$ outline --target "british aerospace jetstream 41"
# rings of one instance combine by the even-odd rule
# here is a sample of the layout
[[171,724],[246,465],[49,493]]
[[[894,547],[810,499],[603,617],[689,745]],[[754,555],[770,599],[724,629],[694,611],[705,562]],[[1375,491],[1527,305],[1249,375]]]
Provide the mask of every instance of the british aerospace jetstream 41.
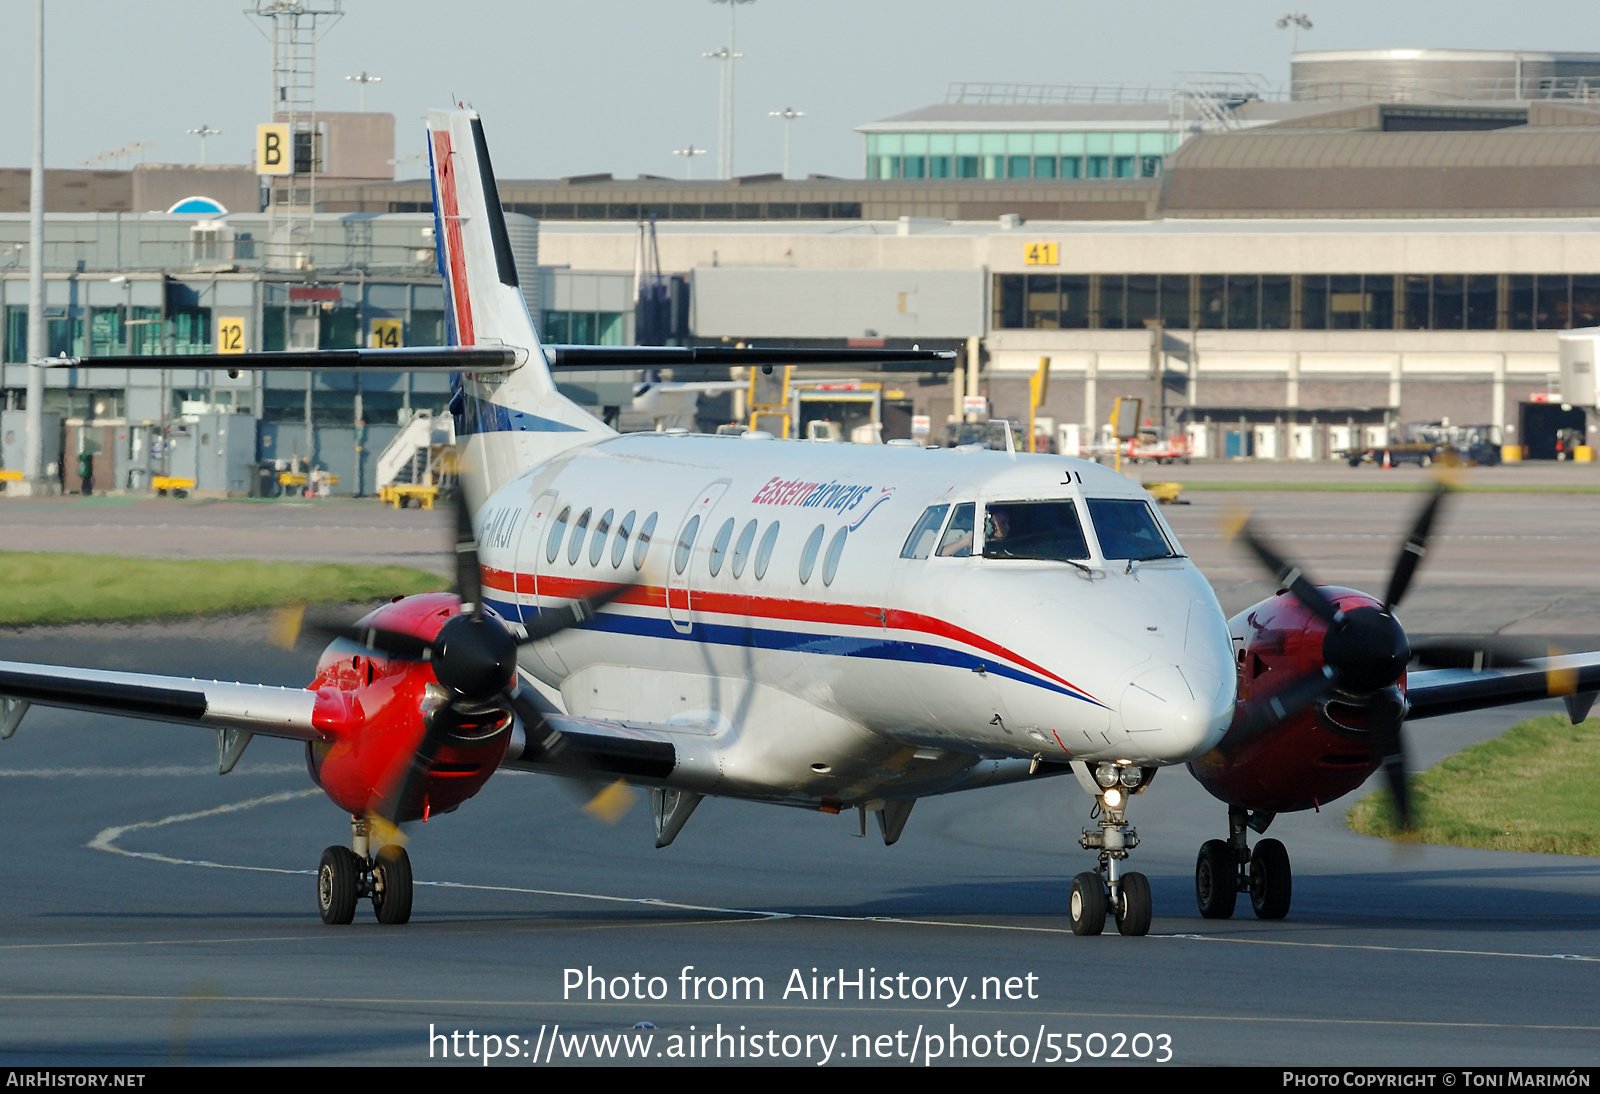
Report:
[[[1095,824],[1078,841],[1099,863],[1073,879],[1068,913],[1077,934],[1100,934],[1109,914],[1124,935],[1146,934],[1153,914],[1147,878],[1125,867],[1138,842],[1128,805],[1166,766],[1185,765],[1227,808],[1227,837],[1204,844],[1195,883],[1203,915],[1230,916],[1242,891],[1264,919],[1287,914],[1292,876],[1282,843],[1247,840],[1281,812],[1330,803],[1385,765],[1404,809],[1403,720],[1563,692],[1576,719],[1600,687],[1600,658],[1583,657],[1494,665],[1494,650],[1462,645],[1421,650],[1439,669],[1406,673],[1413,654],[1395,613],[1422,555],[1440,496],[1428,500],[1384,599],[1315,585],[1247,529],[1245,537],[1284,590],[1231,620],[1139,485],[1091,462],[1001,452],[797,443],[754,432],[739,437],[616,433],[558,393],[551,369],[936,360],[932,352],[542,346],[523,301],[479,118],[468,110],[432,112],[428,125],[439,262],[449,302],[450,347],[186,358],[196,368],[436,369],[460,374],[455,406],[465,500],[458,507],[458,592],[399,598],[333,640],[306,690],[13,663],[0,664],[6,737],[32,703],[214,727],[225,772],[255,733],[305,741],[311,777],[351,819],[351,843],[326,849],[317,879],[323,921],[347,924],[366,897],[382,923],[405,923],[412,906],[411,862],[398,840],[373,851],[372,828],[452,812],[507,766],[649,789],[658,847],[670,844],[706,794],[876,817],[886,845],[897,841],[918,798],[1068,773],[1095,799]],[[159,358],[98,358],[95,365],[159,368]]]

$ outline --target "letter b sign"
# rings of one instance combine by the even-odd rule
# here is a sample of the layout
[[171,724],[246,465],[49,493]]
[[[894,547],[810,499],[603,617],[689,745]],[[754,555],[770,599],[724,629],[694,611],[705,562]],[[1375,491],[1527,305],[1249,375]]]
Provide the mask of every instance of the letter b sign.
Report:
[[257,127],[256,163],[258,175],[286,175],[291,173],[293,164],[290,154],[289,126],[285,124],[262,124]]

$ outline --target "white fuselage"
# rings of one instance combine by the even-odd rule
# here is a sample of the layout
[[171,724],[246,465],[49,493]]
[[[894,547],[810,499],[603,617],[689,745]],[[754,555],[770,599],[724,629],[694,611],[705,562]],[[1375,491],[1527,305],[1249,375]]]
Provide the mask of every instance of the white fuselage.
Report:
[[[1112,760],[1153,767],[1184,762],[1213,748],[1233,716],[1235,684],[1230,641],[1213,590],[1186,556],[1136,562],[1105,557],[1092,531],[1083,563],[982,558],[983,503],[1072,500],[1082,514],[1089,498],[1149,499],[1137,484],[1098,465],[1062,457],[635,433],[575,446],[498,489],[477,511],[486,603],[512,621],[622,582],[638,586],[590,625],[523,648],[523,669],[559,691],[570,715],[621,722],[679,736],[683,770],[671,781],[695,791],[807,804],[855,803],[977,785],[984,762],[1011,760]],[[978,504],[977,539],[966,557],[901,557],[908,535],[930,505]],[[640,534],[653,521],[641,556]]]

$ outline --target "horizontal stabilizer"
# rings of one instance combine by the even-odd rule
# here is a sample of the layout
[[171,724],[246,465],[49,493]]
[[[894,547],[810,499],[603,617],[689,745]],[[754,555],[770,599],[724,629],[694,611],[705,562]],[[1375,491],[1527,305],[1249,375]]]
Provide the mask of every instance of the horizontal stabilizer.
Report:
[[45,367],[58,368],[177,369],[225,369],[231,373],[260,370],[381,372],[504,372],[518,367],[518,350],[494,344],[462,347],[416,347],[373,349],[341,349],[232,354],[197,354],[154,356],[122,355],[47,358],[38,363]]
[[543,348],[552,370],[590,370],[663,368],[693,366],[741,367],[745,366],[786,365],[807,366],[893,364],[936,364],[954,361],[956,353],[949,350],[890,350],[851,348],[815,348],[793,349],[758,347],[687,347],[548,345]]

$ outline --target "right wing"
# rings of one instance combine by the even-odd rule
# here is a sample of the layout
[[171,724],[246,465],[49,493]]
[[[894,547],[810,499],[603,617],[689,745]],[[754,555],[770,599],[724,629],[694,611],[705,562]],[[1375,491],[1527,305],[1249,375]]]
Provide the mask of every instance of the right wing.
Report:
[[[104,713],[225,730],[233,730],[303,741],[320,740],[330,737],[313,723],[317,694],[309,690],[133,673],[0,661],[0,697],[29,704]],[[3,736],[9,736],[24,709],[8,702]]]

